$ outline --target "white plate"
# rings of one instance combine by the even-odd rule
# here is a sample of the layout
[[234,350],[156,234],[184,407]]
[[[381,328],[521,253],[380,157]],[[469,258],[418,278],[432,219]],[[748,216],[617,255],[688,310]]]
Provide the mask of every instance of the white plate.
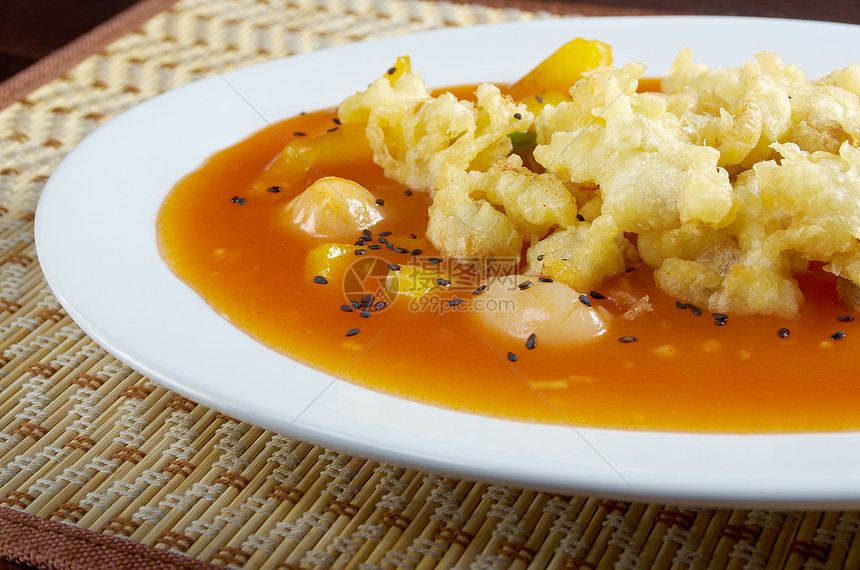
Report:
[[763,49],[774,51],[815,77],[851,63],[860,42],[860,27],[802,21],[695,17],[563,19],[444,30],[357,44],[274,61],[199,82],[152,99],[111,121],[80,144],[57,169],[45,188],[37,211],[36,236],[39,258],[50,285],[75,321],[105,348],[132,367],[185,396],[236,417],[294,437],[369,457],[456,476],[566,493],[630,499],[732,506],[858,508],[860,499],[860,433],[741,436],[683,434],[585,429],[511,422],[449,411],[376,393],[311,370],[260,345],[222,319],[165,266],[156,248],[154,223],[160,204],[173,185],[215,151],[233,144],[271,122],[303,111],[330,106],[364,87],[399,55],[408,54],[429,85],[513,80],[564,42],[578,35],[611,43],[617,62],[640,61],[649,65],[649,75],[663,74],[681,47],[694,47],[697,60],[713,65],[738,65]]

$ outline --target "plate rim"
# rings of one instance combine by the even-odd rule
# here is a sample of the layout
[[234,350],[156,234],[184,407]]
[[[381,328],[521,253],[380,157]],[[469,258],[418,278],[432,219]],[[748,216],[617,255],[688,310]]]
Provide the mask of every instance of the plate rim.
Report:
[[[163,363],[160,367],[128,345],[128,340],[113,337],[81,307],[93,302],[81,303],[80,284],[68,285],[69,251],[73,242],[58,243],[54,228],[65,216],[68,196],[80,182],[79,163],[101,148],[103,139],[111,140],[148,113],[157,113],[164,107],[203,95],[215,88],[227,94],[259,81],[255,75],[307,62],[328,62],[344,53],[344,49],[372,50],[377,46],[396,47],[411,41],[436,41],[462,35],[525,27],[554,28],[571,24],[575,28],[586,22],[599,26],[646,26],[654,22],[674,26],[705,22],[718,26],[748,26],[847,29],[860,38],[859,27],[848,24],[760,18],[695,16],[649,16],[645,17],[563,18],[504,23],[427,31],[335,47],[258,64],[192,83],[148,100],[108,121],[83,141],[63,161],[45,186],[36,211],[35,232],[36,248],[45,278],[70,316],[93,339],[113,355],[155,381],[194,400],[254,424],[279,432],[286,429],[293,437],[364,456],[471,479],[529,486],[555,492],[600,494],[608,497],[636,500],[685,501],[717,506],[799,506],[829,508],[860,504],[860,477],[853,477],[832,488],[805,489],[803,496],[784,484],[756,485],[703,489],[702,482],[713,484],[713,476],[692,483],[664,473],[662,479],[636,474],[634,490],[626,486],[605,465],[588,477],[579,472],[575,484],[563,480],[565,464],[548,466],[546,475],[536,476],[528,464],[505,470],[504,460],[479,464],[464,453],[423,457],[404,448],[383,448],[350,440],[326,424],[325,414],[336,408],[339,402],[326,400],[329,389],[323,390],[323,400],[313,399],[310,413],[299,422],[285,426],[282,420],[250,410],[201,390],[199,385],[165,372]],[[772,440],[789,441],[811,457],[821,457],[820,444],[845,439],[847,444],[860,443],[860,432],[818,434],[740,435],[611,430],[577,427],[575,437],[582,452],[616,446],[618,439],[650,442],[647,447],[675,446],[682,452],[693,452],[702,438],[741,449],[742,459],[752,460],[755,453],[765,453]],[[373,392],[374,397],[393,399],[410,411],[429,409],[444,419],[464,414]],[[490,430],[509,435],[511,426],[523,426],[521,422],[476,416]],[[556,436],[560,426],[528,426],[537,434]],[[594,467],[594,461],[614,462],[597,451],[598,458],[583,458],[584,465]],[[371,390],[349,383],[347,392]],[[371,421],[353,409],[354,421]],[[133,269],[133,264],[122,263],[123,270]],[[725,456],[720,459],[738,461],[737,457]],[[249,124],[252,120],[245,117],[238,123]],[[270,357],[285,358],[271,350]],[[93,213],[86,219],[94,223]],[[327,375],[313,371],[315,377]],[[494,474],[488,469],[503,469]],[[269,110],[263,105],[263,117]],[[530,455],[520,451],[522,458]],[[154,223],[151,228],[154,243]]]

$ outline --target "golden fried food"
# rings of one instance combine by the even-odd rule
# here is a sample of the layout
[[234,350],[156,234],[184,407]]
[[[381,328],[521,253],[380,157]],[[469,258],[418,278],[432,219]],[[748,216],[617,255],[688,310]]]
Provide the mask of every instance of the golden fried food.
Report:
[[[544,101],[536,118],[493,85],[478,86],[475,103],[460,101],[448,93],[432,98],[418,75],[406,69],[395,82],[382,78],[338,108],[344,122],[365,122],[375,161],[395,180],[436,195],[429,211],[428,238],[443,254],[462,261],[501,256],[518,260],[523,243],[528,245],[526,273],[551,277],[581,291],[591,289],[641,260],[653,268],[657,286],[671,296],[721,312],[767,314],[794,317],[805,301],[795,277],[815,261],[847,283],[860,284],[860,65],[853,65],[811,82],[798,67],[784,64],[775,54],[763,52],[736,68],[713,68],[694,61],[691,50],[682,50],[662,83],[662,93],[636,92],[646,68],[641,64],[585,66],[566,97]],[[533,130],[533,158],[541,171],[529,171],[512,151],[511,133]],[[518,97],[527,96],[518,82]]]
[[516,261],[519,257],[522,244],[522,238],[511,220],[503,213],[495,209],[488,200],[471,198],[468,191],[473,187],[475,178],[480,177],[480,173],[470,172],[451,166],[446,173],[441,186],[436,191],[433,202],[428,211],[429,217],[427,237],[443,254],[458,260],[465,264],[473,264],[483,258],[503,258]]
[[498,88],[489,84],[481,84],[476,91],[476,102],[458,100],[453,94],[446,93],[434,98],[426,88],[421,77],[413,73],[405,73],[392,85],[386,76],[379,78],[366,90],[347,98],[338,108],[340,120],[346,124],[366,122],[366,134],[372,148],[375,162],[384,168],[386,175],[416,190],[433,192],[449,164],[464,169],[486,170],[493,163],[506,157],[513,149],[509,134],[527,129],[534,118],[524,104],[517,104],[501,94]]

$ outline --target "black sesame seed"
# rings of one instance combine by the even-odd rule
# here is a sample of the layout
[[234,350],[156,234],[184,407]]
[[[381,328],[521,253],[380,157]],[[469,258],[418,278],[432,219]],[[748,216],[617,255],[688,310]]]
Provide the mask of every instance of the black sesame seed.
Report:
[[390,231],[386,231],[376,234],[380,237],[386,237],[392,235],[392,232]]
[[368,308],[363,308],[360,312],[360,316],[363,318],[368,318],[371,314]]
[[634,266],[632,266],[625,269],[626,274],[627,273],[634,271],[635,271],[636,267]]
[[373,305],[373,310],[375,311],[379,311],[383,309],[388,305],[385,301],[380,301]]
[[846,333],[843,331],[838,331],[834,333],[829,336],[834,340],[839,340],[845,337]]
[[462,299],[455,299],[457,298],[448,300],[448,305],[451,306],[457,306],[463,303],[465,301]]
[[450,281],[442,278],[440,278],[436,280],[436,283],[443,286],[448,286],[452,283]]
[[581,214],[577,214],[576,217],[578,221],[585,221],[585,218]]
[[392,243],[388,242],[387,242],[383,244],[387,249],[392,250],[394,250],[394,246]]
[[701,316],[703,313],[702,309],[695,305],[687,303],[687,304],[691,311],[691,313],[697,316]]
[[382,206],[385,204],[384,200],[380,198],[381,199],[377,199],[376,202],[377,205]]
[[538,280],[540,282],[549,283],[553,282],[553,279],[544,277],[539,277]]
[[727,320],[728,316],[727,314],[714,312],[713,314],[712,312],[712,316],[715,320],[724,322]]
[[780,328],[777,332],[778,336],[781,338],[787,338],[790,334],[790,332],[788,328]]
[[241,198],[238,200],[238,204],[240,205],[244,205],[246,202],[247,201],[246,198]]
[[234,203],[238,202],[239,200],[239,196],[234,196],[231,198],[231,202]]
[[417,235],[413,233],[410,233],[409,238],[410,239],[417,239]]
[[378,244],[371,244],[367,246],[367,248],[373,250],[377,250],[381,249],[382,246]]
[[397,264],[390,263],[389,262],[388,267],[391,271],[399,271],[403,268],[401,266]]
[[372,294],[368,294],[363,297],[360,301],[360,307],[365,308],[370,307],[374,300],[374,296]]
[[338,125],[327,130],[327,132],[333,132],[339,129]]
[[527,339],[525,345],[527,349],[534,349],[536,346],[537,341],[535,332],[534,334],[533,332]]
[[724,320],[722,320],[716,319],[718,320],[714,320],[713,323],[716,326],[723,326],[727,324],[728,323]]
[[675,304],[676,308],[683,310],[685,310],[688,308],[686,304],[679,301],[676,301]]
[[353,310],[352,306],[347,304],[343,304],[345,305],[341,305],[340,309],[344,312],[352,312]]
[[545,99],[539,95],[535,95],[535,100],[540,104],[544,103],[545,101]]
[[630,343],[638,341],[638,337],[632,336],[623,336],[618,339],[622,343]]
[[413,192],[409,189],[407,189],[402,193],[406,196],[412,196],[413,194]]
[[411,257],[412,256],[416,256],[421,255],[422,251],[421,249],[415,249],[410,252]]
[[536,261],[542,261],[544,257],[544,255],[542,254],[540,255],[538,255],[536,259],[538,260]]
[[392,67],[387,70],[387,74],[390,75],[394,75],[392,74],[396,73],[397,69],[396,67]]
[[351,301],[349,305],[353,307],[353,309],[357,310],[361,308],[361,306],[359,302],[357,301]]
[[273,193],[278,193],[282,191],[283,190],[282,187],[278,186],[272,186],[267,189],[268,192]]
[[527,289],[532,286],[532,282],[530,281],[526,281],[524,282],[519,284],[518,287],[521,291]]
[[353,253],[356,255],[362,255],[366,254],[366,250],[364,249],[358,249]]
[[372,234],[369,230],[365,229],[362,231],[362,235],[363,235],[365,239],[370,240],[372,239]]
[[512,352],[508,352],[507,356],[509,361],[514,362],[518,360],[518,356],[514,353]]
[[348,330],[345,336],[349,337],[352,336],[359,334],[360,330],[361,329],[355,328]]
[[404,253],[409,253],[409,250],[405,248],[399,247],[394,247],[394,251],[397,253],[406,254]]
[[342,123],[340,119],[335,117],[335,118],[332,119],[333,122],[338,125],[341,125]]
[[841,321],[842,322],[850,322],[854,320],[854,317],[850,315],[844,315],[842,316],[837,316],[837,320]]
[[306,136],[306,134],[305,132],[297,131],[293,133],[293,135],[299,137]]
[[380,243],[384,244],[388,242],[389,241],[385,238],[387,237],[379,237],[377,240],[378,243]]
[[484,284],[475,289],[472,293],[472,295],[477,295],[487,289],[487,285],[485,284]]
[[579,299],[580,302],[589,307],[593,306],[592,305],[592,301],[588,298],[588,296],[584,294],[580,294]]
[[515,119],[519,120],[522,119],[522,114],[520,113],[516,113],[513,115]]
[[430,263],[442,263],[443,261],[443,259],[435,257],[430,257],[426,260]]
[[364,238],[357,240],[354,244],[354,245],[359,246],[365,246],[367,242],[366,241]]
[[314,282],[318,284],[327,284],[328,282],[326,278],[322,276],[315,276],[313,279]]

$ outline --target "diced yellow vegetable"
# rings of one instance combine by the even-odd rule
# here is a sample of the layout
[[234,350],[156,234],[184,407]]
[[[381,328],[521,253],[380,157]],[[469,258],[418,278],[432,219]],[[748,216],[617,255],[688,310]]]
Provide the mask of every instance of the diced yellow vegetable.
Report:
[[305,279],[312,279],[316,276],[321,276],[330,281],[340,282],[348,268],[356,259],[355,251],[359,247],[351,245],[335,243],[326,243],[315,248],[308,253],[305,263]]
[[387,76],[392,87],[403,74],[412,72],[410,57],[408,56],[402,56],[397,58],[395,65],[390,68],[387,72]]
[[406,295],[414,297],[420,297],[440,288],[436,281],[444,276],[440,273],[434,271],[414,266],[403,265],[399,271],[389,271],[386,281],[386,289],[391,293],[397,295]]
[[582,77],[582,74],[601,66],[611,65],[612,59],[611,46],[598,41],[593,41],[577,38],[565,44],[514,84],[507,91],[516,101],[531,95],[548,92],[568,93],[571,86]]
[[532,114],[537,116],[546,105],[556,105],[563,101],[569,101],[570,97],[568,95],[553,91],[549,91],[530,95],[529,95],[519,100],[520,103],[524,103]]
[[[279,156],[270,163],[254,185],[255,190],[261,191],[273,186],[292,184],[306,185],[314,179],[337,174],[336,168],[344,166],[372,163],[373,153],[365,133],[367,125],[363,122],[344,122],[336,128],[312,137],[296,139],[287,144]],[[411,73],[411,65],[409,56],[400,56],[386,74],[392,86],[405,73]]]
[[294,140],[286,146],[279,156],[270,163],[254,184],[254,190],[263,191],[272,186],[296,185],[305,186],[314,179],[337,174],[339,168],[355,164],[366,164],[372,161],[373,153],[365,135],[365,124],[344,124],[335,129],[316,136]]

